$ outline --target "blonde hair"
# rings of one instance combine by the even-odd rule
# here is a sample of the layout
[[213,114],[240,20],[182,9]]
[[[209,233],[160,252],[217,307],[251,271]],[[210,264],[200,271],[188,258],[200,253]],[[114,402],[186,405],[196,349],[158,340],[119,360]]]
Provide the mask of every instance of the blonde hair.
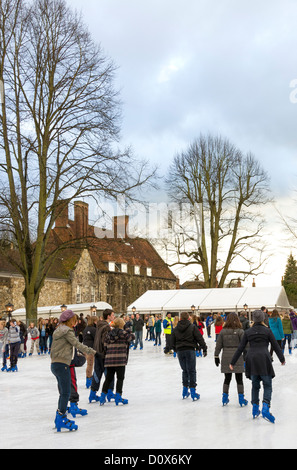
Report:
[[119,317],[115,319],[113,323],[114,323],[114,327],[117,328],[118,328],[122,329],[124,327],[125,323],[125,321],[123,320],[124,319]]

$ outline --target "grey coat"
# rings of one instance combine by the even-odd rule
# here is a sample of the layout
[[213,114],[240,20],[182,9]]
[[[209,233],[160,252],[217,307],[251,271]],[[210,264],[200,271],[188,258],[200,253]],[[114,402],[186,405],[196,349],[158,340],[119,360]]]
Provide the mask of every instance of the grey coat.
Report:
[[[223,328],[218,337],[216,342],[215,353],[214,352],[215,357],[219,357],[220,352],[222,351],[221,366],[221,373],[231,373],[229,366],[234,355],[237,350],[243,336],[244,332],[242,328],[234,329],[229,329]],[[234,367],[233,373],[244,373],[244,364],[243,355],[241,355]]]
[[93,349],[84,345],[76,338],[73,328],[70,328],[64,324],[60,324],[56,329],[53,334],[53,341],[51,349],[51,362],[66,363],[64,364],[70,365],[72,360],[74,356],[74,348],[85,354],[91,354],[95,355],[96,351]]

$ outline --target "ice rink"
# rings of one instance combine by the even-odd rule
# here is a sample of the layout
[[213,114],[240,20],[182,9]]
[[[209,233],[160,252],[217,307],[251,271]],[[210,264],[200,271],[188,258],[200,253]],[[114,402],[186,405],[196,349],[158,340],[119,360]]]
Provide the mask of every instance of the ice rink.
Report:
[[285,349],[286,365],[282,367],[275,355],[274,364],[276,376],[273,380],[273,391],[271,412],[277,418],[274,425],[260,417],[256,420],[252,420],[250,399],[251,391],[251,382],[244,378],[245,396],[249,401],[247,407],[241,408],[238,403],[235,379],[232,380],[230,388],[230,403],[224,408],[221,403],[223,376],[214,363],[214,336],[206,339],[204,334],[208,347],[208,356],[204,358],[197,358],[198,392],[201,396],[200,400],[193,402],[190,398],[182,400],[181,370],[177,358],[163,355],[163,347],[155,347],[152,342],[144,341],[144,350],[130,351],[123,396],[129,400],[129,404],[116,406],[113,401],[102,406],[97,403],[88,404],[89,391],[85,387],[85,366],[77,369],[78,386],[80,397],[79,407],[88,409],[88,416],[78,416],[75,420],[79,431],[57,433],[54,428],[54,419],[57,406],[58,396],[56,380],[50,370],[50,356],[36,356],[19,359],[17,373],[0,372],[1,430],[1,449],[66,449],[110,449],[115,450],[130,449],[276,449],[297,448],[296,430],[297,416],[296,400],[297,396],[297,349],[290,355]]

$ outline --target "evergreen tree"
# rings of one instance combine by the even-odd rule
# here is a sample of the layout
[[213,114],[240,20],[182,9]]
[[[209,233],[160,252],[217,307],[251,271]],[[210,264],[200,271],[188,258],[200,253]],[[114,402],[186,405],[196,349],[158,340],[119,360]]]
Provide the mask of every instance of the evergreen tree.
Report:
[[289,301],[292,306],[297,306],[297,261],[296,261],[291,253],[288,258],[285,272],[282,283],[284,287],[287,294],[288,298]]

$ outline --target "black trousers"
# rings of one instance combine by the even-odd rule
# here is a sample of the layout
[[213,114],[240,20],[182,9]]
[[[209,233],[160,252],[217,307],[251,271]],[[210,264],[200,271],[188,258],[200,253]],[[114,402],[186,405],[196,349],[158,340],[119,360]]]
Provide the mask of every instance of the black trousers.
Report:
[[[243,378],[243,374],[241,373],[235,373],[235,378],[237,383],[237,387],[238,393],[242,394],[244,393]],[[224,393],[228,393],[229,389],[229,387],[232,377],[233,374],[231,373],[225,373],[225,380],[223,386],[223,391]]]
[[107,372],[105,381],[103,385],[102,390],[103,393],[107,393],[111,386],[109,386],[113,383],[115,374],[116,374],[117,379],[116,386],[116,393],[118,393],[122,396],[124,377],[125,379],[125,366],[120,366],[116,367],[106,367]]

